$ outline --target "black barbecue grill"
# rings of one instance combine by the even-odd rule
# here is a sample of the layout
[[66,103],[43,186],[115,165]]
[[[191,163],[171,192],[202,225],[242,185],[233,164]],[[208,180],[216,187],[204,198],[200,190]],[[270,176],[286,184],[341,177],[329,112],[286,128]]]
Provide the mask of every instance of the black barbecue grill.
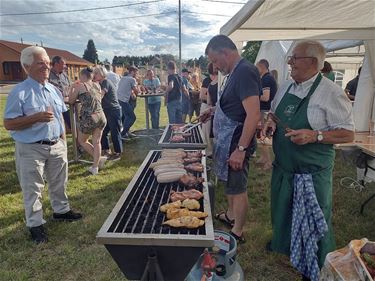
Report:
[[[212,247],[214,243],[214,234],[207,183],[206,169],[202,174],[195,171],[195,175],[203,177],[206,181],[196,187],[205,196],[200,200],[201,210],[209,214],[203,226],[196,229],[174,228],[162,224],[166,219],[164,214],[159,209],[161,205],[169,202],[170,191],[182,191],[186,189],[177,182],[165,184],[159,184],[149,166],[153,162],[160,158],[161,151],[150,151],[146,158],[119,200],[97,235],[97,242],[105,246],[127,278],[133,280],[141,279],[149,260],[148,256],[156,256],[164,279],[176,281],[184,279],[202,252],[206,247]],[[205,158],[202,156],[202,164],[206,167]]]
[[[203,149],[207,147],[207,144],[203,137],[203,135],[202,130],[200,126],[198,126],[188,131],[193,134],[189,137],[186,137],[184,142],[171,142],[170,140],[173,135],[173,131],[172,128],[173,124],[168,124],[170,125],[167,125],[158,143],[158,145],[164,148],[175,148],[196,149]],[[190,127],[188,126],[187,125],[186,129]]]

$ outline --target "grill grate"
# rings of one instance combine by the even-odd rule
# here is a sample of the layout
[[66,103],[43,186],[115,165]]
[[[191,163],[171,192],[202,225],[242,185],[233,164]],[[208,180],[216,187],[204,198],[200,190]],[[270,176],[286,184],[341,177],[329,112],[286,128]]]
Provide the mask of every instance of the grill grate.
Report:
[[159,144],[160,146],[168,148],[169,147],[190,148],[194,149],[195,148],[205,148],[207,145],[202,136],[202,131],[200,126],[196,127],[189,131],[193,134],[189,137],[185,138],[185,142],[174,143],[169,141],[173,133],[172,128],[171,130],[172,125],[170,123],[165,129],[163,134],[160,139]]
[[[169,202],[170,191],[182,191],[186,189],[177,182],[165,184],[158,184],[152,169],[148,169],[150,164],[160,158],[161,151],[153,151],[147,163],[141,172],[132,189],[109,228],[107,232],[116,233],[131,233],[154,234],[175,234],[198,235],[206,235],[206,230],[204,225],[196,229],[176,228],[171,227],[161,224],[165,219],[165,214],[159,211],[160,206]],[[201,207],[200,211],[204,211],[203,198],[199,200]],[[196,189],[203,192],[203,185],[199,184]],[[194,172],[194,176],[202,176],[202,173]]]

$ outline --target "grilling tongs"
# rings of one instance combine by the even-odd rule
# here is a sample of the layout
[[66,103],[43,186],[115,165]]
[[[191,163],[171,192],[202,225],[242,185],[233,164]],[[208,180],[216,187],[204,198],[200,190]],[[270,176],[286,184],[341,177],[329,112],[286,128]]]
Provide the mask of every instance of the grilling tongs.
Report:
[[[199,121],[199,117],[196,117],[192,119],[190,123],[186,124],[183,128],[183,131],[181,132],[185,133],[202,124],[202,122],[197,122]],[[190,127],[187,126],[191,126],[192,127]],[[189,127],[188,128],[187,128],[185,127]],[[195,125],[192,125],[193,124]]]
[[[197,123],[191,126],[192,127],[188,127],[188,128],[183,130],[182,133],[185,133],[195,128],[196,127],[197,127],[203,123],[201,122],[197,122]],[[191,123],[187,125],[193,124]]]

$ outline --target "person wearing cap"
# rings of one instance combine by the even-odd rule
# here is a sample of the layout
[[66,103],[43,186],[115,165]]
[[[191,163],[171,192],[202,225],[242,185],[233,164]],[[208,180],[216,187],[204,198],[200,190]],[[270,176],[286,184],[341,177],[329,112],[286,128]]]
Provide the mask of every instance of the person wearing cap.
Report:
[[50,60],[44,48],[37,46],[31,46],[22,50],[20,60],[22,66],[28,76],[26,80],[16,85],[9,94],[7,99],[4,116],[4,126],[10,133],[15,142],[15,150],[16,170],[22,191],[26,218],[26,225],[30,231],[32,240],[37,244],[47,242],[48,238],[44,226],[46,222],[43,218],[42,197],[42,192],[47,180],[50,200],[53,211],[53,219],[63,221],[73,221],[81,219],[82,215],[71,210],[66,192],[68,177],[67,144],[65,138],[64,121],[62,115],[66,108],[61,95],[56,88],[48,82],[50,66]]

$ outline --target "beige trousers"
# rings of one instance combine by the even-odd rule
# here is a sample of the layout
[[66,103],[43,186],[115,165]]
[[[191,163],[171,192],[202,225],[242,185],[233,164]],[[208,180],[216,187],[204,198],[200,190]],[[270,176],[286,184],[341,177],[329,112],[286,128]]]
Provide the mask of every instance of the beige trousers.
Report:
[[15,153],[17,174],[23,194],[26,222],[27,227],[34,227],[42,225],[46,222],[43,218],[42,199],[42,192],[45,185],[44,174],[48,185],[48,190],[52,208],[55,213],[64,213],[70,210],[66,189],[68,176],[67,150],[65,141],[60,139],[54,146],[39,144],[28,144],[16,142],[16,148]]

